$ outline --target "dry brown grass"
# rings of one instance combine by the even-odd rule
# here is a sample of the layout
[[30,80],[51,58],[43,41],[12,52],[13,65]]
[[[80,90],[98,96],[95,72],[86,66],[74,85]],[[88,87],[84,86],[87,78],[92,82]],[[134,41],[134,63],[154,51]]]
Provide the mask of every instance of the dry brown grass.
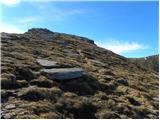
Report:
[[[55,40],[62,40],[67,42],[67,45],[61,45],[55,41],[47,41],[30,34],[29,36],[23,35],[22,39],[13,40],[12,43],[2,42],[2,64],[1,88],[3,89],[2,96],[4,98],[8,98],[2,105],[2,107],[5,111],[5,106],[9,104],[13,104],[17,105],[15,109],[9,111],[13,118],[68,118],[113,118],[158,118],[159,103],[158,98],[159,93],[158,89],[159,87],[158,74],[132,63],[127,59],[112,52],[98,47],[92,44],[87,43],[70,36],[63,36],[59,35]],[[48,59],[64,64],[68,64],[72,67],[82,67],[87,74],[82,77],[66,82],[52,81],[45,77],[39,72],[43,67],[36,63],[37,58]],[[78,57],[72,56],[68,56],[66,53],[67,49],[78,54]],[[93,63],[93,60],[97,60],[107,65],[105,66],[98,63]],[[106,77],[111,75],[111,79]],[[13,89],[10,91],[6,90]]]

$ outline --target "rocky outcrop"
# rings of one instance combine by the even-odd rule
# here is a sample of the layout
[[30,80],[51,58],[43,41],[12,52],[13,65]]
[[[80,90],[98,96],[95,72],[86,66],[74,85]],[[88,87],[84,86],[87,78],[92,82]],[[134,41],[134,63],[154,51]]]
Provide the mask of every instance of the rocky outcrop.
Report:
[[94,41],[87,38],[74,35],[68,34],[63,33],[53,32],[47,29],[39,28],[31,28],[33,29],[29,29],[28,32],[24,33],[24,34],[27,38],[31,38],[36,39],[38,38],[42,40],[55,41],[56,41],[56,38],[59,37],[65,37],[63,38],[67,37],[65,38],[70,37],[76,39],[80,41],[84,41],[91,44],[94,44]]
[[24,35],[28,36],[26,37],[31,37],[35,39],[38,38],[42,40],[53,41],[58,35],[58,33],[55,33],[47,29],[37,28],[32,28],[34,29],[29,29],[28,32],[27,31]]
[[78,78],[82,76],[83,74],[83,70],[80,68],[61,68],[59,69],[44,69],[40,71],[45,74],[46,74],[49,79],[56,80],[68,80]]
[[41,59],[37,59],[37,61],[42,67],[47,68],[53,68],[51,69],[43,69],[41,70],[42,74],[45,74],[49,79],[54,80],[68,80],[81,77],[82,76],[84,71],[83,72],[82,68],[61,68],[61,65],[63,66],[63,64],[58,64],[56,61],[52,61]]

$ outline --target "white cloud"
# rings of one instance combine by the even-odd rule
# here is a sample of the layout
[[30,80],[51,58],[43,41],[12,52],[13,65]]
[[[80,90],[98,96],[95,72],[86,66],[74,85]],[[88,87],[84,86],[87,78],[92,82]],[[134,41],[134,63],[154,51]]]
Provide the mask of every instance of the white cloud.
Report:
[[0,3],[10,6],[12,6],[16,4],[20,3],[20,0],[0,0]]
[[96,44],[99,46],[105,48],[114,52],[118,54],[122,54],[121,55],[124,53],[134,52],[139,50],[143,50],[148,48],[148,46],[140,44],[136,42],[121,41],[113,40],[106,43],[100,43],[100,42]]
[[39,16],[40,20],[43,16],[43,21],[46,21],[59,22],[65,21],[71,17],[74,16],[87,13],[89,12],[83,9],[72,9],[60,8],[56,6],[53,3],[52,5],[47,3],[42,4],[40,3],[32,3],[31,5],[38,11],[37,16]]
[[0,32],[13,33],[22,33],[25,31],[21,29],[19,29],[21,28],[16,25],[5,23],[0,23]]
[[70,11],[66,14],[71,15],[75,15],[84,13],[86,13],[82,10],[75,9]]
[[[23,1],[26,2],[57,2],[57,1],[61,2],[65,1],[66,3],[66,1],[70,2],[71,1],[76,1],[74,2],[79,1],[87,1],[85,0],[0,0],[0,3],[10,6],[13,6]],[[143,1],[156,1],[154,0],[140,0]],[[87,0],[90,1],[98,1],[96,0]],[[100,0],[103,1],[111,1],[109,0]],[[133,1],[140,1],[138,0],[130,0]],[[113,1],[117,1],[117,0],[113,0]],[[127,1],[129,0],[125,0],[123,1]],[[120,0],[118,0],[118,1],[122,1]]]
[[71,16],[77,15],[85,13],[83,10],[74,9],[70,10],[59,9],[57,8],[53,8],[51,9],[51,13],[52,13],[54,14],[50,16],[51,20],[56,21],[63,21],[64,19],[64,21]]
[[23,24],[36,22],[40,21],[40,18],[38,17],[26,17],[24,18],[20,18],[15,21],[18,23]]

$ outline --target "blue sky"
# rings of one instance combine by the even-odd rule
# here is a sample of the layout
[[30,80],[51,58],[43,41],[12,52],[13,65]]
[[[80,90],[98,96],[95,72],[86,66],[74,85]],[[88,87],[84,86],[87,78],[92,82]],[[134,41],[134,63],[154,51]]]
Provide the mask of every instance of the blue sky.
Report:
[[154,1],[142,1],[144,2],[136,1],[127,1],[123,2],[113,1],[105,1],[97,2],[99,1],[90,2],[85,2],[81,1],[77,2],[72,1],[62,2],[57,2],[50,0],[43,0],[35,2],[28,0],[29,1],[11,0],[1,0],[1,16],[2,22],[0,23],[1,27],[1,31],[6,32],[11,32],[22,33],[33,27],[47,28],[53,31],[66,33],[78,35],[82,36],[87,37],[94,40],[96,44],[104,48],[111,50],[116,53],[128,57],[142,57],[155,54],[158,54],[158,2]]

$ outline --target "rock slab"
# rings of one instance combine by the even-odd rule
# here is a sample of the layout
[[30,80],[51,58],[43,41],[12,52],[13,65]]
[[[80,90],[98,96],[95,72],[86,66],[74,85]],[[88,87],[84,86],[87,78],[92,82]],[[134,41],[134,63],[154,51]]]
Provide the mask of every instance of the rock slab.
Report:
[[61,67],[57,62],[53,61],[46,60],[42,59],[37,59],[37,63],[38,63],[42,66],[46,68],[54,68]]
[[81,77],[83,74],[83,70],[80,68],[60,68],[58,69],[42,69],[41,72],[47,75],[48,78],[54,80],[67,80]]

